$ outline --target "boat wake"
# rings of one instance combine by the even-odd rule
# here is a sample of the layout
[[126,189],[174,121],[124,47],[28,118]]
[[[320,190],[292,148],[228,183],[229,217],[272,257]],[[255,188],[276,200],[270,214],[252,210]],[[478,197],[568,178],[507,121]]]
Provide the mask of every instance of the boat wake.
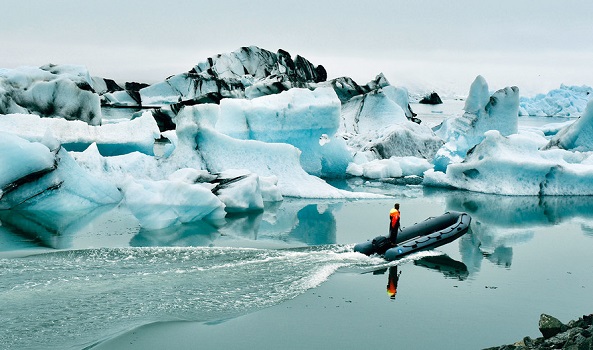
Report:
[[0,277],[3,282],[0,286],[0,321],[4,325],[0,331],[0,349],[24,349],[81,348],[109,335],[152,322],[185,320],[206,322],[235,317],[286,301],[320,285],[339,269],[361,271],[389,266],[386,261],[378,257],[369,257],[353,252],[351,245],[324,245],[310,247],[273,250],[244,248],[109,248],[61,251],[10,259],[0,259]]

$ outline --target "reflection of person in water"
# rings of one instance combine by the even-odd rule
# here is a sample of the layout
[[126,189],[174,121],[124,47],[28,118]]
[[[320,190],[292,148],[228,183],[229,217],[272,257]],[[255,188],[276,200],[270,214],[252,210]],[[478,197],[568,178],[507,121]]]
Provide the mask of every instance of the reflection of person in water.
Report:
[[395,299],[395,297],[397,293],[397,287],[401,270],[398,274],[397,267],[398,266],[393,266],[389,268],[389,274],[387,288],[387,292],[391,299]]

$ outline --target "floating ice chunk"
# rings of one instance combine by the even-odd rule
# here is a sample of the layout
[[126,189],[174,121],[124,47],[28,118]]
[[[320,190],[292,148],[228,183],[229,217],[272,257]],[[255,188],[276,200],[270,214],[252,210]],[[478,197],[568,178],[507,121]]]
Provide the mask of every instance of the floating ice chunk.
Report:
[[347,134],[356,134],[365,135],[376,132],[377,130],[399,123],[407,121],[407,118],[403,109],[398,103],[390,98],[396,95],[393,91],[380,89],[372,92],[354,97],[347,102],[342,106],[340,132]]
[[350,163],[348,168],[347,173],[354,176],[361,176],[369,178],[378,179],[403,177],[412,175],[421,176],[426,171],[432,167],[426,159],[414,157],[392,157],[388,159],[384,159],[374,160],[360,164]]
[[593,151],[593,99],[591,99],[588,104],[582,116],[572,124],[568,125],[559,131],[552,139],[545,149],[556,147],[569,150],[584,151]]
[[160,229],[177,224],[186,223],[202,220],[213,221],[221,220],[225,217],[224,205],[210,190],[198,184],[190,184],[180,181],[163,180],[159,181],[135,180],[130,178],[123,188],[126,205],[138,220],[143,228],[150,229]]
[[59,118],[41,118],[35,115],[0,115],[0,129],[31,141],[41,142],[49,131],[52,137],[69,151],[81,151],[87,148],[91,143],[96,143],[99,150],[103,155],[118,155],[138,151],[149,155],[153,155],[154,142],[161,134],[150,112],[144,112],[140,118],[120,123],[97,126],[93,126],[81,121],[69,121]]
[[55,160],[55,154],[50,151],[47,146],[40,143],[33,143],[16,136],[2,132],[0,132],[0,190],[4,191],[13,186],[11,184],[24,177],[34,174],[52,171],[56,167]]
[[405,121],[401,123],[385,129],[371,142],[370,142],[362,149],[370,150],[379,158],[387,159],[394,156],[399,157],[409,156],[430,159],[432,159],[444,142],[434,134],[430,128],[409,121]]
[[5,209],[15,208],[33,210],[72,211],[92,208],[107,204],[118,203],[121,199],[121,195],[117,188],[110,183],[96,178],[82,169],[62,147],[52,151],[44,145],[39,143],[32,143],[16,136],[0,132],[0,163],[4,165],[0,170],[0,208]]
[[417,156],[431,159],[443,143],[429,128],[409,121],[405,110],[409,112],[407,90],[390,86],[385,86],[379,89],[354,97],[345,102],[342,107],[339,133],[346,141],[349,147],[355,152],[370,150],[375,153],[374,158],[387,159],[393,156]]
[[489,97],[488,85],[482,76],[478,76],[472,84],[464,109],[465,113],[459,117],[449,118],[435,128],[435,133],[446,142],[444,147],[437,152],[434,161],[436,171],[445,171],[448,164],[456,162],[464,158],[468,150],[483,140],[485,131],[497,130],[504,136],[518,133],[518,119],[519,89],[514,86],[498,90],[493,95]]
[[[340,118],[340,102],[332,88],[320,88],[313,90],[295,88],[276,95],[265,96],[249,100],[225,99],[221,100],[219,117],[216,123],[216,130],[234,138],[256,140],[272,143],[280,142],[290,144],[300,149],[302,153],[300,160],[303,167],[310,174],[325,176],[339,174],[343,174],[350,159],[350,155],[345,144],[338,139],[333,137],[338,129]],[[321,137],[325,137],[327,142],[319,143]]]
[[267,143],[254,140],[239,140],[220,133],[209,127],[201,127],[197,133],[198,148],[209,171],[213,173],[217,173],[229,169],[246,169],[263,177],[274,176],[278,178],[278,186],[283,196],[311,198],[343,198],[374,197],[371,195],[347,192],[339,190],[331,186],[321,179],[305,172],[299,162],[300,151],[292,145]]
[[447,186],[479,192],[509,195],[593,195],[593,165],[591,153],[572,152],[556,149],[541,151],[540,147],[547,142],[543,136],[531,133],[517,134],[504,137],[496,130],[486,132],[484,140],[470,152],[462,163],[449,164],[446,173],[436,172],[432,170],[425,172],[423,185]]
[[225,205],[225,210],[230,213],[257,211],[263,211],[264,204],[259,182],[259,178],[257,175],[245,170],[227,170],[218,175],[216,180],[217,186],[212,190]]

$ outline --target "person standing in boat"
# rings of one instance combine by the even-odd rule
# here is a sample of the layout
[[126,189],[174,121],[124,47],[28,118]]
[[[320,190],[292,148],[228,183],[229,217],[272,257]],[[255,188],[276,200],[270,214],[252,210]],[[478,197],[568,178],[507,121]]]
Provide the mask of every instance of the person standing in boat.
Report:
[[390,217],[389,235],[389,239],[393,246],[394,244],[395,246],[397,238],[398,232],[400,229],[401,231],[400,225],[400,221],[401,217],[399,207],[400,209],[400,205],[399,203],[395,203],[393,208],[390,211],[389,217]]

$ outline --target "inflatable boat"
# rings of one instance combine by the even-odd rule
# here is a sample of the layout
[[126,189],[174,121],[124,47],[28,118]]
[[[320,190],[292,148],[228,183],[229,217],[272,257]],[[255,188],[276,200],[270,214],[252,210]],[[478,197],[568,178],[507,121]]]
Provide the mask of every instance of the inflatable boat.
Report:
[[421,250],[430,249],[446,244],[458,238],[467,232],[469,228],[471,220],[470,215],[464,212],[457,212],[451,211],[437,217],[433,217],[429,218],[424,221],[402,229],[397,236],[396,245],[392,245],[387,236],[379,236],[371,240],[355,245],[354,251],[369,255],[376,254],[383,255],[386,260],[392,261],[414,252]]

